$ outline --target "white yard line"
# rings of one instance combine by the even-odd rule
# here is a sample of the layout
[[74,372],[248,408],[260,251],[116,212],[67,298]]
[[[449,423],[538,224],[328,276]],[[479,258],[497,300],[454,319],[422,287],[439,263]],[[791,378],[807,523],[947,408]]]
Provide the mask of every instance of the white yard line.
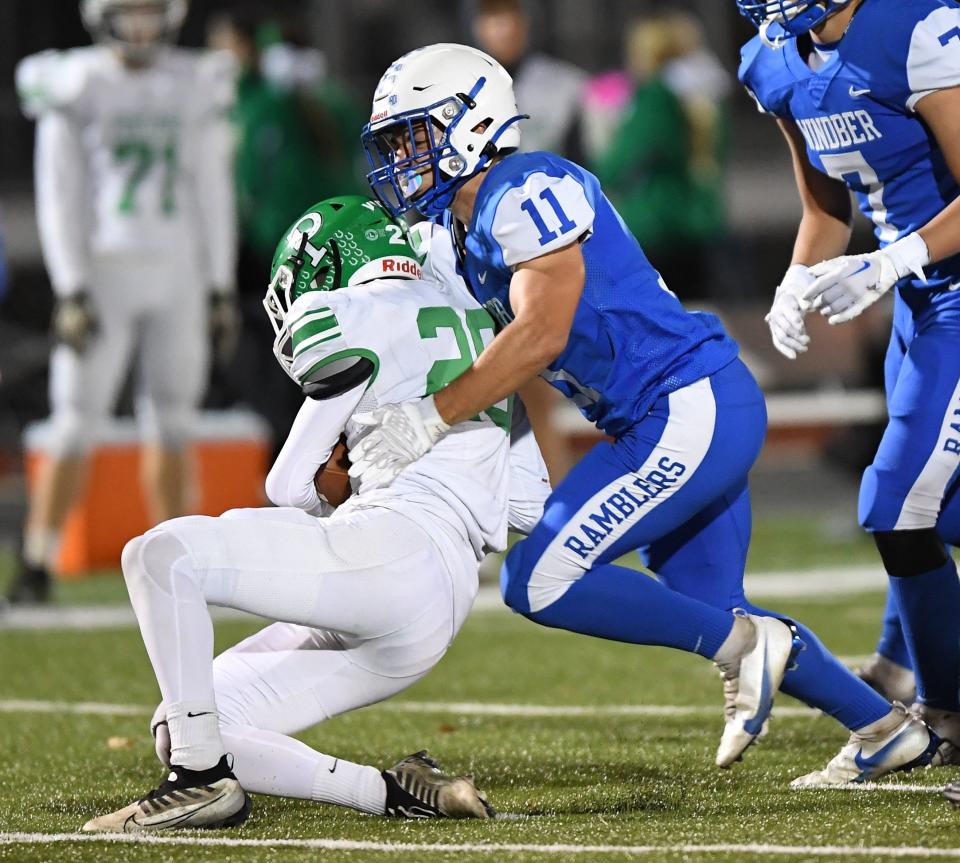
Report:
[[[886,589],[886,578],[881,568],[877,567],[844,567],[831,569],[751,574],[745,578],[746,593],[753,599],[801,598],[807,601],[830,601],[839,596],[847,596]],[[137,625],[131,608],[125,604],[86,606],[23,608],[15,607],[0,611],[0,633],[12,630],[90,630],[131,627]],[[487,584],[481,587],[473,608],[474,613],[507,612],[496,586]],[[254,616],[228,609],[211,609],[214,620],[260,620]]]
[[[531,718],[568,717],[644,717],[699,716],[718,717],[722,706],[674,705],[593,705],[586,706],[467,702],[423,701],[388,702],[377,705],[377,709],[411,714],[453,713],[462,715]],[[133,716],[152,715],[154,708],[143,705],[35,700],[0,699],[0,713],[61,713],[65,714]],[[818,718],[819,714],[814,709],[799,707],[782,707],[774,709],[774,718]]]
[[738,854],[819,857],[854,857],[871,859],[915,857],[937,859],[960,859],[960,848],[937,848],[910,846],[818,846],[759,844],[590,845],[566,844],[487,843],[402,843],[325,839],[247,839],[215,837],[129,834],[105,835],[22,833],[0,833],[0,845],[81,843],[92,842],[179,846],[246,848],[293,848],[315,850],[369,851],[394,854],[425,853],[480,853],[491,854],[520,853],[554,855],[562,854],[644,856],[668,854]]

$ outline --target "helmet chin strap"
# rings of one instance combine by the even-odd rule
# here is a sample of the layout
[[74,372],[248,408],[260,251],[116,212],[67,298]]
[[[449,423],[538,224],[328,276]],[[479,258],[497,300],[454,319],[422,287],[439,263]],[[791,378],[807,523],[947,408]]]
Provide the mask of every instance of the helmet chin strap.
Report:
[[773,49],[778,50],[782,49],[787,40],[781,34],[774,37],[769,37],[768,32],[769,28],[775,23],[779,23],[773,15],[763,21],[759,28],[759,35],[764,44]]

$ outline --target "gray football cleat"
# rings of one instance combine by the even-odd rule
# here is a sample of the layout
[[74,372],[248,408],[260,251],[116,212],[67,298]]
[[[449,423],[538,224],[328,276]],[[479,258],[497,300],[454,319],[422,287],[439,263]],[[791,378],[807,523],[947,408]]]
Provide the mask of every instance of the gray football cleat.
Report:
[[226,755],[216,766],[207,770],[195,771],[173,766],[167,779],[145,797],[119,810],[90,820],[81,829],[87,833],[114,833],[155,832],[183,828],[224,828],[239,825],[249,816],[251,801],[232,772]]
[[940,739],[940,743],[930,762],[930,766],[935,767],[955,765],[960,765],[960,712],[949,711],[933,708],[921,703],[915,703],[908,709],[911,716],[927,724]]
[[404,759],[396,765],[382,773],[387,789],[385,815],[412,819],[439,818],[493,818],[496,812],[476,788],[472,776],[447,777],[443,774],[438,763],[423,750]]

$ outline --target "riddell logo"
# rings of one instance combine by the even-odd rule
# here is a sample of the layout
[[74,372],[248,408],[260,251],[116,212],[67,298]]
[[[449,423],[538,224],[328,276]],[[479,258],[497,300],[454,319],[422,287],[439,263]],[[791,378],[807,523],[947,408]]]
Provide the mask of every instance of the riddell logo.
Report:
[[387,110],[383,110],[383,111],[373,114],[370,119],[369,123],[375,123],[387,117],[389,112]]
[[403,258],[383,258],[381,260],[383,273],[400,274],[409,275],[418,279],[422,278],[422,271],[419,265],[415,262],[411,260]]

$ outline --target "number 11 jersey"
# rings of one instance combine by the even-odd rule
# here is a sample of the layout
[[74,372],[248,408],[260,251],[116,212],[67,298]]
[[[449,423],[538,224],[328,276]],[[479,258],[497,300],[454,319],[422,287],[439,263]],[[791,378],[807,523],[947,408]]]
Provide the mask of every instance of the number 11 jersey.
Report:
[[[514,318],[508,291],[516,266],[579,241],[586,269],[585,284],[565,349],[540,375],[577,404],[584,416],[607,433],[617,438],[643,418],[657,399],[722,369],[737,356],[738,348],[714,315],[687,312],[661,279],[592,175],[581,167],[549,152],[513,153],[490,167],[478,191],[473,217],[461,244],[463,271],[471,290],[502,328]],[[459,232],[448,215],[448,226]]]

